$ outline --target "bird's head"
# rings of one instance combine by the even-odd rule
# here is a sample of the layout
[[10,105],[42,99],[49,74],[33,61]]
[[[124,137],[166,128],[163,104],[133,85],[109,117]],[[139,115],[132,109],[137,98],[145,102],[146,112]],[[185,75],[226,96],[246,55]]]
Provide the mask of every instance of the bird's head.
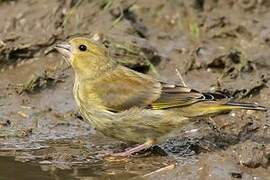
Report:
[[114,64],[113,62],[107,54],[104,48],[93,42],[90,39],[81,37],[77,37],[72,39],[67,42],[64,42],[56,44],[55,48],[62,54],[68,63],[70,63],[75,72],[76,75],[85,77],[89,76],[93,76],[98,74],[105,70]]

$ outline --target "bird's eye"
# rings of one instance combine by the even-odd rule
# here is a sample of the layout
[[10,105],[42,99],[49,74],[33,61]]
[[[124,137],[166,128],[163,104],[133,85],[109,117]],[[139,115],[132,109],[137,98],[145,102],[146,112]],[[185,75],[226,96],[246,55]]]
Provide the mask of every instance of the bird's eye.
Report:
[[79,46],[79,50],[82,51],[86,51],[87,49],[87,47],[86,46],[82,44],[82,45]]

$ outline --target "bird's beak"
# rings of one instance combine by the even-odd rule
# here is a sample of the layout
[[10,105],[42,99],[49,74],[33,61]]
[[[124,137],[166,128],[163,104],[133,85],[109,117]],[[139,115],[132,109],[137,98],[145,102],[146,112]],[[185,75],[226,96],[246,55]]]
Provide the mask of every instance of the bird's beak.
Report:
[[65,42],[60,42],[62,43],[57,43],[55,47],[55,49],[63,55],[67,60],[71,57],[72,51],[71,45],[69,43]]

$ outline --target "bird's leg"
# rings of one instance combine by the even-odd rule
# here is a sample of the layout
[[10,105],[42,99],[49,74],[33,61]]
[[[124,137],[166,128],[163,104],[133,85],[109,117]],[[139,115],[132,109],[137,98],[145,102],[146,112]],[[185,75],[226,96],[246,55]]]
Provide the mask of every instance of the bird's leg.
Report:
[[143,144],[137,146],[133,148],[132,148],[120,153],[115,153],[111,155],[113,156],[119,156],[123,157],[130,156],[133,154],[138,152],[142,150],[150,148],[154,143],[154,140],[150,139],[148,140]]

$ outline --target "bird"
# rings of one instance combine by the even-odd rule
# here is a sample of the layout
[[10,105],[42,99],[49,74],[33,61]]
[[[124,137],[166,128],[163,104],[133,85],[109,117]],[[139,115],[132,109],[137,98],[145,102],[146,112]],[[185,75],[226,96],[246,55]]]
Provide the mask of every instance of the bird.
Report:
[[131,144],[137,144],[137,146],[119,153],[115,153],[116,156],[131,156],[140,151],[163,141],[174,132],[182,128],[196,117],[207,116],[227,111],[240,109],[264,111],[268,109],[255,103],[233,102],[230,96],[220,92],[213,93],[209,92],[204,93],[188,87],[178,84],[169,83],[161,81],[149,75],[138,72],[120,64],[108,54],[108,51],[102,46],[85,37],[76,37],[64,42],[56,43],[55,48],[71,66],[74,72],[75,76],[73,91],[74,98],[82,118],[98,131],[109,137]]

